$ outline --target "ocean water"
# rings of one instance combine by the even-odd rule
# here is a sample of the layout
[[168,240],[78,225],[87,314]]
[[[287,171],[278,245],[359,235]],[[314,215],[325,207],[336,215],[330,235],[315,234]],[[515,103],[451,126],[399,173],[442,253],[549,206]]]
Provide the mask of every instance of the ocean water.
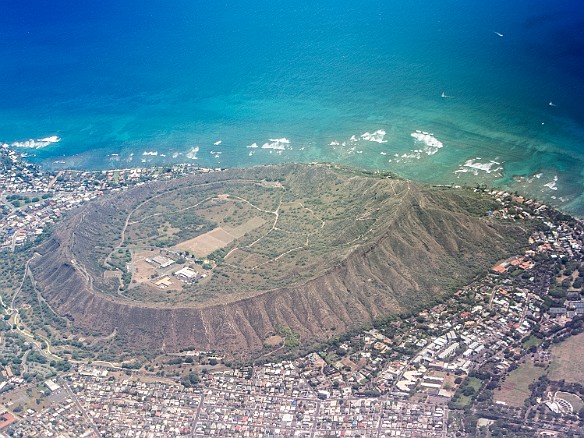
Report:
[[580,0],[532,0],[473,2],[458,0],[412,1],[390,0],[336,1],[225,0],[211,3],[195,0],[160,2],[149,0],[82,2],[76,1],[0,0],[0,141],[20,148],[46,168],[81,168],[98,169],[189,162],[206,167],[224,167],[295,161],[331,161],[372,169],[389,169],[411,179],[444,184],[487,184],[527,193],[578,215],[584,215],[584,10]]

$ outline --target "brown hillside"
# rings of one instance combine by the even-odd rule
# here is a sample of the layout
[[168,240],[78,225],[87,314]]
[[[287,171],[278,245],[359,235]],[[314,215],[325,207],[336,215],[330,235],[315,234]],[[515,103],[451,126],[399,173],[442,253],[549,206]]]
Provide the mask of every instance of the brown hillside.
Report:
[[[45,298],[56,311],[71,318],[77,327],[106,335],[116,330],[118,339],[126,349],[172,352],[187,348],[223,350],[228,353],[261,351],[266,338],[282,326],[292,327],[304,340],[320,340],[393,313],[414,309],[452,290],[526,242],[527,235],[520,227],[487,219],[485,213],[492,201],[468,190],[432,188],[405,181],[321,165],[287,165],[234,170],[144,186],[87,205],[58,227],[52,238],[36,250],[43,256],[36,259],[31,271]],[[139,234],[141,225],[169,214],[164,208],[177,212],[194,204],[202,206],[184,211],[187,218],[197,223],[201,233],[217,225],[219,219],[208,219],[221,208],[229,209],[229,220],[246,219],[251,214],[264,214],[265,224],[226,246],[209,282],[187,288],[178,302],[160,299],[165,295],[150,284],[132,285],[120,293],[117,279],[103,276],[103,262],[121,241],[134,252],[142,249],[143,241],[122,241],[122,232]],[[243,265],[249,259],[262,260],[261,266]],[[283,188],[265,187],[276,178]],[[270,229],[275,217],[271,209],[280,213],[274,229]],[[225,192],[235,201],[226,204]],[[222,227],[232,223],[223,218]],[[181,235],[186,239],[197,234]]]

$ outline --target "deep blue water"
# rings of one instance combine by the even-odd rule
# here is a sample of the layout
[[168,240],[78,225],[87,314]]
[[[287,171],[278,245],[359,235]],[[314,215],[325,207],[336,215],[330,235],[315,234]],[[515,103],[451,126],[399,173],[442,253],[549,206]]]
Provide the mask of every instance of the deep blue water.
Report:
[[[381,0],[348,1],[182,1],[16,1],[0,0],[0,141],[9,143],[58,135],[60,142],[27,151],[46,167],[108,168],[159,163],[194,162],[204,166],[236,166],[285,161],[334,161],[375,169],[390,169],[410,178],[445,183],[487,182],[549,200],[573,212],[584,215],[584,31],[584,6],[578,1],[531,0],[475,2],[456,0],[415,1]],[[411,136],[417,130],[431,132],[444,147],[431,149]],[[384,129],[383,144],[366,140],[360,134]],[[288,143],[271,141],[285,137]]]

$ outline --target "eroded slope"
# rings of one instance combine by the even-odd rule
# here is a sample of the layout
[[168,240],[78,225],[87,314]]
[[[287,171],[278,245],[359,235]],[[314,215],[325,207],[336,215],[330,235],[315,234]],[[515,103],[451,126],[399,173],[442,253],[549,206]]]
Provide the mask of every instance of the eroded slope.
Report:
[[[490,202],[472,191],[431,188],[392,178],[381,177],[322,165],[289,165],[233,170],[138,188],[87,206],[61,226],[52,238],[37,250],[42,254],[31,269],[44,296],[57,311],[72,318],[78,327],[105,335],[116,331],[118,340],[131,350],[175,351],[186,348],[223,350],[228,353],[261,351],[265,339],[283,326],[294,328],[304,341],[322,339],[389,314],[415,308],[440,296],[467,281],[494,261],[503,258],[526,239],[525,231],[517,226],[496,222],[485,217]],[[130,223],[143,221],[148,215],[167,216],[173,208],[178,209],[221,195],[243,198],[243,190],[248,196],[255,190],[268,195],[257,208],[263,210],[264,223],[226,245],[209,282],[186,288],[180,300],[159,300],[152,285],[146,284],[120,291],[118,278],[104,276],[104,261],[122,243],[134,251],[140,250],[140,240],[126,241]],[[204,218],[212,227],[219,216],[209,216]],[[249,257],[262,262],[247,263]]]

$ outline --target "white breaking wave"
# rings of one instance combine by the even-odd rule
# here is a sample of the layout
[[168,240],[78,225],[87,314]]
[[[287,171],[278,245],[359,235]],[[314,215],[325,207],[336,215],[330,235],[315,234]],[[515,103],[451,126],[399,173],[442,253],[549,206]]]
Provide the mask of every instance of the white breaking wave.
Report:
[[246,146],[246,148],[258,148],[258,147],[257,143],[254,142],[253,144]]
[[381,144],[387,143],[387,140],[385,140],[386,131],[382,129],[378,129],[372,133],[366,132],[358,136],[357,135],[353,135],[346,141],[341,142],[337,140],[332,140],[329,144],[329,146],[332,146],[335,150],[337,147],[348,148],[343,150],[344,153],[351,154],[357,153],[360,154],[364,152],[361,150],[356,150],[356,146],[362,146],[361,142],[365,141],[374,142]]
[[197,159],[197,154],[199,151],[199,147],[197,146],[193,147],[192,147],[189,152],[186,153],[185,156],[190,159],[195,160]]
[[[409,153],[405,153],[400,156],[400,158],[407,159],[419,159],[422,157],[423,151],[421,150],[414,150]],[[396,162],[399,162],[399,160],[396,160]]]
[[38,139],[31,139],[24,141],[19,141],[13,142],[10,146],[18,148],[33,148],[35,149],[42,148],[61,141],[60,137],[54,135],[49,137]]
[[145,156],[156,156],[158,155],[158,151],[144,151],[142,155]]
[[538,173],[531,176],[525,178],[525,181],[530,184],[537,179],[540,179],[543,175],[543,173]]
[[469,159],[457,170],[453,173],[463,173],[472,172],[476,176],[482,171],[489,174],[493,172],[499,172],[503,170],[503,168],[500,164],[502,163],[492,160],[488,162],[484,163],[479,162],[480,158],[476,158],[474,159]]
[[[386,134],[385,130],[380,129],[372,133],[366,132],[360,136],[363,140],[380,143],[387,143],[387,142],[384,138]],[[350,138],[353,141],[354,136]]]
[[281,150],[279,151],[285,150],[290,143],[290,140],[286,138],[281,138],[279,139],[269,139],[270,144],[267,142],[262,145],[262,149],[268,149]]
[[[426,146],[420,151],[428,155],[434,155],[437,151],[443,147],[443,143],[436,138],[435,138],[433,134],[425,132],[417,131],[412,133],[411,132],[411,136],[416,140],[414,141],[422,143]],[[417,150],[413,152],[418,152]]]
[[395,162],[399,163],[402,159],[406,160],[413,159],[421,159],[425,155],[431,156],[437,153],[444,146],[442,142],[437,139],[434,134],[417,130],[410,135],[414,139],[414,143],[424,147],[415,149],[401,155],[394,154]]
[[557,184],[558,178],[557,174],[556,176],[554,176],[553,180],[543,185],[546,187],[547,187],[552,190],[558,190]]
[[219,140],[213,143],[216,147],[217,146],[220,145],[222,142],[222,140]]

